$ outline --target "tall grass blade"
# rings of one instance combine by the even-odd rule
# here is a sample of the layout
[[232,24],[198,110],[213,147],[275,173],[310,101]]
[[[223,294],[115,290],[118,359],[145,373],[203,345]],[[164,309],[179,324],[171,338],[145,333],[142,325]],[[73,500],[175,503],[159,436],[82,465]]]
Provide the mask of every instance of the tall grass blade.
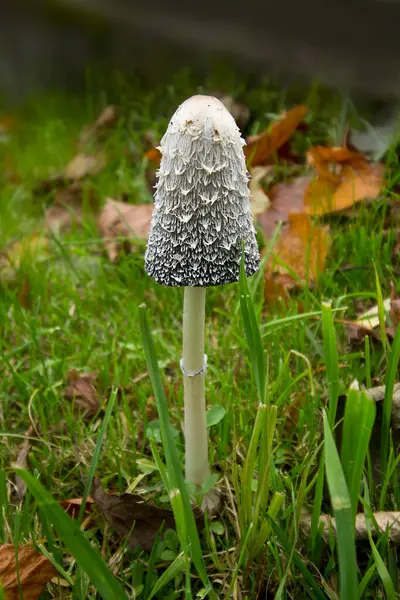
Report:
[[164,587],[175,577],[187,568],[187,564],[188,558],[182,553],[175,558],[175,559],[169,566],[161,575],[158,579],[151,592],[149,596],[146,597],[146,600],[152,600],[157,593]]
[[364,393],[357,390],[350,390],[347,397],[343,425],[343,432],[341,454],[341,460],[347,483],[351,501],[354,521],[356,516],[364,465],[369,446],[373,426],[376,414],[376,409],[375,402]]
[[260,402],[264,404],[266,401],[267,388],[266,390],[266,370],[265,357],[261,339],[261,335],[253,302],[249,290],[244,265],[244,258],[242,254],[240,270],[240,278],[239,282],[240,294],[240,304],[245,333],[250,355],[251,364],[255,376],[256,386]]
[[338,553],[339,565],[340,589],[339,596],[341,600],[353,600],[357,599],[358,589],[358,584],[357,565],[355,543],[355,526],[352,513],[352,508],[349,493],[344,474],[337,450],[325,411],[323,415],[324,427],[325,451],[325,460],[326,472],[331,501],[336,520]]
[[385,473],[388,462],[388,458],[390,438],[390,432],[392,405],[394,386],[396,380],[398,364],[400,357],[400,327],[398,327],[388,357],[388,363],[386,379],[385,393],[383,405],[381,435],[381,446],[380,450],[381,466],[382,472]]
[[87,479],[83,495],[77,523],[81,524],[83,518],[87,500],[91,489],[93,480],[96,470],[102,446],[107,429],[117,396],[118,390],[114,389],[111,394],[102,423],[91,462]]
[[323,351],[328,383],[329,399],[329,422],[331,429],[334,426],[339,394],[339,365],[337,343],[336,334],[335,330],[331,305],[327,303],[322,303],[322,320],[323,342]]

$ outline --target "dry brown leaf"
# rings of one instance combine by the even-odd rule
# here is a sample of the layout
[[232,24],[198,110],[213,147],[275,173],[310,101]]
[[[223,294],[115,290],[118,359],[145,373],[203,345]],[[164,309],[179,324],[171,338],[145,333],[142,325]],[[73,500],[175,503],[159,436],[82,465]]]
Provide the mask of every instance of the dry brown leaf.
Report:
[[316,175],[311,181],[305,193],[304,203],[306,213],[314,215],[322,215],[334,212],[342,212],[352,208],[357,203],[363,200],[376,198],[379,194],[382,186],[384,172],[384,168],[382,164],[369,165],[360,153],[351,151],[346,148],[327,148],[319,146],[310,149],[308,153],[308,162],[316,167]]
[[[44,590],[45,586],[51,579],[57,575],[57,571],[47,558],[38,552],[31,546],[26,545],[18,547],[18,568],[23,600],[37,600]],[[16,566],[15,546],[12,544],[5,544],[0,547],[0,583],[3,585],[5,593],[5,600],[20,600],[18,581]]]
[[161,153],[158,147],[154,147],[145,152],[145,156],[148,160],[155,164],[158,167],[160,165],[161,159]]
[[100,400],[98,394],[94,385],[97,375],[90,373],[80,373],[76,370],[72,368],[67,375],[67,381],[68,385],[64,393],[65,398],[73,402],[75,410],[78,412],[84,412],[86,416],[90,417],[97,413],[100,407]]
[[[369,336],[375,340],[380,342],[379,321],[378,307],[376,304],[357,316],[357,319],[353,321],[349,321],[343,320],[342,322],[346,328],[349,340],[349,342],[357,344],[363,343],[366,336]],[[389,313],[391,309],[391,298],[386,298],[383,303],[385,314]],[[386,328],[389,336],[391,333],[390,328]]]
[[259,134],[247,138],[247,146],[245,146],[244,151],[249,164],[253,166],[261,165],[265,164],[272,159],[275,152],[288,141],[304,118],[308,111],[307,106],[299,105],[284,113],[279,120],[275,122],[265,131]]
[[[311,284],[315,283],[324,269],[326,259],[331,246],[331,239],[328,226],[315,226],[307,215],[301,214],[292,214],[288,216],[289,222],[283,229],[280,237],[275,247],[273,258],[266,264],[265,273],[264,298],[268,305],[274,304],[279,299],[285,299],[290,291],[299,285],[299,278],[302,284],[307,281]],[[296,274],[297,278],[293,277],[288,269]]]
[[330,169],[331,165],[336,163],[349,165],[355,168],[364,168],[366,163],[365,158],[361,153],[352,151],[345,147],[326,147],[318,145],[307,151],[307,163],[314,166],[319,176],[329,180],[331,178],[334,183],[336,182],[335,173]]
[[309,185],[311,178],[308,176],[301,176],[289,182],[285,182],[274,185],[268,192],[268,196],[270,200],[270,206],[269,210],[258,216],[258,221],[262,228],[267,239],[271,238],[279,222],[283,222],[287,221],[290,214],[298,214],[304,212],[304,198],[305,192]]
[[99,508],[104,517],[120,538],[124,540],[129,536],[128,540],[128,544],[131,549],[140,546],[149,552],[152,549],[153,543],[162,525],[166,529],[175,529],[175,523],[172,511],[159,508],[151,504],[144,502],[140,496],[126,493],[120,496],[112,494],[106,493],[102,487],[98,479],[94,479],[92,487],[91,496]]
[[375,330],[371,330],[368,326],[364,326],[360,323],[344,320],[340,320],[336,322],[342,323],[345,327],[347,332],[348,340],[350,344],[359,345],[363,345],[367,336],[371,337],[374,341],[379,341],[379,334]]
[[[84,217],[83,210],[83,188],[80,182],[74,182],[67,187],[56,189],[54,203],[47,209],[45,216],[45,226],[52,231],[64,232],[69,230],[73,224],[78,225],[82,223]],[[98,213],[99,207],[98,201],[92,189],[89,189],[87,193],[86,206],[94,214]]]
[[89,175],[96,175],[106,166],[106,158],[103,151],[98,151],[97,153],[93,154],[78,153],[67,166],[65,169],[64,175],[67,180],[77,181],[83,179]]
[[[78,518],[78,517],[82,503],[83,498],[74,498],[65,500],[60,503],[61,507],[74,519]],[[86,501],[84,512],[87,516],[92,510],[94,502],[93,498],[89,495]]]
[[[27,439],[21,444],[14,466],[22,469],[29,470],[28,456],[31,448],[32,443],[31,438],[34,432],[33,426],[30,426],[24,435]],[[22,501],[25,495],[26,489],[26,485],[23,479],[19,475],[15,475],[15,485],[16,493],[18,500]]]
[[271,170],[274,167],[268,166],[258,166],[251,168],[250,173],[251,177],[250,181],[251,203],[251,210],[253,218],[255,218],[270,208],[270,201],[261,184],[261,182]]
[[275,264],[269,264],[266,268],[266,277],[273,277],[277,281],[282,275],[288,286],[294,287],[299,283],[294,279],[288,280],[288,268],[295,273],[302,282],[315,283],[324,269],[326,258],[330,249],[331,241],[328,226],[315,226],[308,215],[300,214],[290,214],[288,218],[289,224],[282,230],[282,234],[274,249]]
[[106,202],[98,220],[98,227],[104,239],[105,247],[109,258],[112,262],[116,262],[119,258],[122,251],[129,252],[132,250],[132,238],[147,239],[153,210],[153,204],[139,205],[133,205],[118,201],[111,198],[106,198]]

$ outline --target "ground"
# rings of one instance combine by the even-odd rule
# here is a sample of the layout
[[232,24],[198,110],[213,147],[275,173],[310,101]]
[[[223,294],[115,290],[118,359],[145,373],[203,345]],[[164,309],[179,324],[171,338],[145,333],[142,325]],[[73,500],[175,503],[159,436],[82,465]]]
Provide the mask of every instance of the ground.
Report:
[[[0,288],[0,460],[1,544],[32,544],[49,552],[61,577],[47,584],[42,598],[96,598],[96,592],[86,575],[83,564],[43,507],[38,512],[34,488],[16,496],[14,466],[25,438],[30,438],[29,471],[58,502],[82,497],[90,464],[105,490],[118,494],[132,492],[162,508],[171,507],[157,464],[157,455],[164,459],[158,420],[155,393],[148,375],[138,307],[144,302],[178,449],[183,466],[181,354],[182,290],[159,287],[143,272],[144,241],[137,241],[113,263],[109,260],[90,205],[93,196],[101,207],[109,196],[135,205],[152,203],[144,152],[160,139],[174,110],[183,99],[197,92],[229,94],[251,109],[246,135],[264,130],[283,110],[300,103],[308,106],[307,129],[297,132],[292,141],[300,155],[313,145],[338,146],[355,113],[340,93],[318,88],[284,89],[268,81],[256,81],[217,71],[205,80],[183,72],[156,87],[112,76],[105,86],[90,84],[85,95],[55,93],[31,99],[6,115],[9,121],[0,140],[0,225],[2,260]],[[265,303],[263,275],[248,280],[260,329],[264,357],[261,362],[267,382],[267,409],[260,409],[260,399],[245,334],[239,283],[208,290],[206,307],[207,403],[214,410],[210,436],[210,459],[222,499],[220,514],[198,527],[206,572],[218,598],[339,598],[339,555],[333,534],[326,543],[316,530],[306,533],[300,522],[306,513],[332,513],[332,481],[323,482],[323,408],[333,411],[328,399],[339,396],[339,406],[354,379],[362,386],[387,384],[396,378],[397,363],[389,369],[391,340],[351,341],[345,322],[390,295],[390,282],[397,280],[397,152],[392,147],[385,157],[386,177],[382,193],[373,203],[359,203],[356,215],[324,215],[318,222],[330,225],[333,244],[317,283],[297,287],[284,302]],[[205,584],[194,564],[188,578],[177,535],[172,531],[149,552],[138,546],[129,550],[93,505],[83,514],[86,536],[131,598],[162,599],[203,597]],[[120,117],[105,139],[88,140],[85,149],[103,148],[107,161],[101,172],[85,178],[81,184],[85,218],[65,233],[43,230],[43,216],[57,193],[51,184],[48,191],[42,183],[62,171],[77,153],[77,141],[84,126],[94,122],[105,106],[117,105]],[[361,598],[398,598],[397,551],[386,533],[375,537],[378,557],[368,539],[357,543],[359,593]],[[366,461],[362,499],[373,510],[398,511],[400,501],[392,454],[385,464],[384,478],[375,479],[371,459]],[[84,373],[97,376],[87,384],[101,404],[89,415],[78,411],[66,388]],[[276,181],[308,171],[304,163],[293,168],[280,163],[276,167]],[[162,576],[171,563],[174,567],[164,582]],[[107,414],[110,396],[115,400],[112,413]],[[29,252],[14,245],[26,241]],[[336,345],[330,319],[332,314],[337,338]],[[260,440],[254,432],[257,413]],[[268,507],[276,525],[269,524]],[[260,230],[258,239],[268,248]],[[151,594],[158,581],[163,587]]]

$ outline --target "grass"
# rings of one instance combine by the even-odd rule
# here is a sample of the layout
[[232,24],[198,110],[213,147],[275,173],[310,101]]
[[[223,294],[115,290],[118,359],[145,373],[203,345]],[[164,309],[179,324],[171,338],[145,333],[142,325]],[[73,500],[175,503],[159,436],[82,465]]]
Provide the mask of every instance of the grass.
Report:
[[[391,397],[385,397],[381,449],[385,470],[381,482],[374,479],[366,444],[372,416],[362,412],[362,400],[352,391],[343,426],[344,444],[341,448],[334,416],[352,382],[393,385],[396,380],[400,333],[390,348],[373,343],[355,348],[350,346],[341,319],[354,317],[358,302],[375,302],[389,295],[389,284],[397,272],[395,223],[389,213],[388,200],[397,200],[398,162],[394,149],[385,159],[390,170],[382,200],[361,208],[357,219],[331,218],[334,244],[318,288],[297,291],[286,307],[263,308],[262,277],[208,290],[206,311],[207,401],[221,415],[210,428],[210,458],[222,497],[222,513],[207,521],[199,537],[194,527],[183,479],[182,390],[180,369],[182,290],[161,288],[146,276],[143,269],[143,244],[113,265],[107,260],[95,222],[89,215],[82,228],[54,238],[34,257],[26,256],[11,274],[2,272],[0,283],[0,504],[0,543],[32,543],[50,554],[64,584],[49,583],[42,598],[136,598],[146,600],[212,597],[245,599],[282,598],[398,598],[397,552],[385,534],[355,545],[353,561],[352,520],[357,504],[368,510],[400,510],[395,454],[389,423]],[[92,86],[82,98],[58,94],[29,101],[16,111],[15,133],[0,144],[0,163],[19,178],[0,180],[0,240],[4,247],[35,232],[52,195],[31,196],[36,183],[60,170],[76,154],[76,141],[83,125],[92,122],[108,103],[116,102],[122,107],[122,118],[105,143],[108,165],[100,174],[83,182],[102,200],[126,194],[131,203],[152,202],[145,179],[142,136],[151,129],[158,139],[179,102],[197,91],[230,93],[248,105],[252,114],[251,133],[262,129],[283,108],[300,101],[310,107],[309,129],[296,135],[295,143],[304,150],[314,143],[335,144],[343,126],[342,98],[315,86],[310,90],[283,90],[268,82],[254,82],[217,69],[206,81],[184,71],[157,88],[115,77],[105,86]],[[163,507],[172,503],[179,532],[157,540],[151,553],[128,549],[100,519],[88,523],[84,516],[85,533],[68,527],[57,501],[86,495],[81,473],[99,476],[104,488],[118,493],[135,492]],[[99,374],[95,384],[104,403],[114,399],[114,410],[84,421],[64,397],[66,377],[71,368]],[[34,432],[29,460],[28,491],[20,504],[13,495],[14,461],[30,424]],[[337,514],[338,536],[324,541],[319,526],[320,513]],[[154,395],[159,413],[161,438],[152,436],[147,423],[154,418]],[[306,537],[299,526],[304,510],[312,516],[311,534]],[[361,410],[366,425],[354,440],[349,433]],[[21,305],[19,294],[23,281],[29,280],[30,306]],[[345,518],[337,512],[336,495],[347,497]],[[297,418],[290,423],[286,411],[298,405]],[[71,544],[68,534],[75,530],[81,544]],[[139,307],[146,303],[148,326]],[[171,435],[165,408],[177,434]],[[354,466],[345,458],[354,454]],[[346,549],[351,559],[342,558]]]

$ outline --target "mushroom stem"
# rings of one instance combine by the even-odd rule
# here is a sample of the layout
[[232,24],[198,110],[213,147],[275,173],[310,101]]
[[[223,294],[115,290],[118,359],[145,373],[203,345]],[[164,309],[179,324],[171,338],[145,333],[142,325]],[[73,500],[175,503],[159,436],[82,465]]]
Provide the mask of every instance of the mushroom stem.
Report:
[[182,368],[184,375],[184,422],[185,444],[185,465],[186,479],[200,486],[210,472],[208,458],[208,438],[206,420],[205,385],[204,327],[205,319],[205,306],[206,288],[200,287],[184,287],[183,333],[183,353]]

